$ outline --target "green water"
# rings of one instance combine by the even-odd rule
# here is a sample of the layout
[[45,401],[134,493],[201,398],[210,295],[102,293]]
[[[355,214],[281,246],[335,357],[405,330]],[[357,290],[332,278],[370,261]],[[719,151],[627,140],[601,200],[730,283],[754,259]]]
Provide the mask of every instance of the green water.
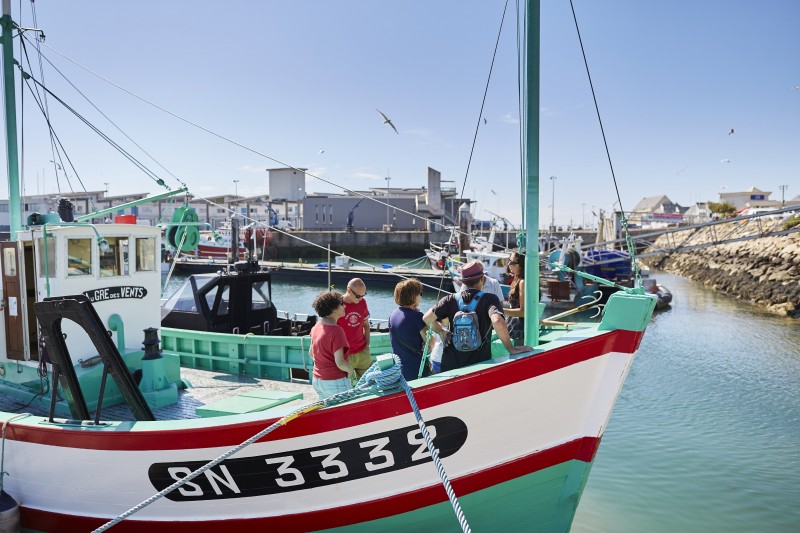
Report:
[[[800,532],[800,407],[800,321],[776,317],[678,277],[658,273],[654,276],[674,293],[672,308],[654,316],[611,418],[573,524],[573,532],[655,533],[692,532]],[[323,281],[299,285],[273,285],[273,298],[278,308],[309,314],[314,295],[325,287]],[[386,318],[395,307],[390,290],[369,289],[367,299],[373,318]],[[427,309],[437,299],[436,291],[425,289],[422,306]]]
[[674,292],[673,309],[654,316],[609,423],[573,525],[573,532],[728,532],[800,532],[800,486],[796,480],[800,466],[800,322],[776,317],[678,277],[658,273],[655,277]]

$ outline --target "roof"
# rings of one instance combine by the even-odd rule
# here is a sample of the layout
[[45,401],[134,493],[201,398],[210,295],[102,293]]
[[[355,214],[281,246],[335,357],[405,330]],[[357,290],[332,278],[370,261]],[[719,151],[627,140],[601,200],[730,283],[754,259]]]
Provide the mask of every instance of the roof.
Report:
[[671,201],[666,195],[658,195],[644,198],[634,207],[633,212],[653,213],[657,212],[666,213],[676,213],[683,212],[685,209]]

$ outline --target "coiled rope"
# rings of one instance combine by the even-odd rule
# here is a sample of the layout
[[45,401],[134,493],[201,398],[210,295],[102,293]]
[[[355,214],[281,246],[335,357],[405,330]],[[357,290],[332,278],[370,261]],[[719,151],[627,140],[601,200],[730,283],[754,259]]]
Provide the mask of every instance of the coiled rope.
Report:
[[93,533],[99,533],[107,530],[222,462],[251,444],[267,435],[277,428],[286,424],[302,415],[318,409],[343,403],[365,394],[374,394],[402,387],[406,393],[422,433],[423,438],[464,533],[471,531],[439,457],[438,452],[423,420],[412,391],[403,377],[399,357],[393,354],[394,364],[386,369],[381,369],[378,363],[373,364],[359,380],[355,388],[303,406],[294,411],[186,476],[94,530]]

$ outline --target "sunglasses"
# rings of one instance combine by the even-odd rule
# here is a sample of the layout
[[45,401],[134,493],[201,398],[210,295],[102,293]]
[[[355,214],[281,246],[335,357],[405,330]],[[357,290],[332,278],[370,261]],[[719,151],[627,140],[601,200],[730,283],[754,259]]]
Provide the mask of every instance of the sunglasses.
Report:
[[366,296],[367,294],[367,292],[364,293],[360,295],[351,289],[352,294],[354,295],[356,299],[360,299]]

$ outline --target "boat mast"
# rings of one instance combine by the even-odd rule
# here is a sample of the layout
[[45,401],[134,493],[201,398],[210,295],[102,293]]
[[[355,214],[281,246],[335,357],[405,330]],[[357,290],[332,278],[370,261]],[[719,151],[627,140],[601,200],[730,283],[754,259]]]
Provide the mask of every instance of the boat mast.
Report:
[[528,318],[525,322],[525,345],[537,347],[539,338],[539,308],[540,280],[538,248],[539,220],[539,115],[540,21],[540,0],[528,0],[526,4],[525,23],[525,42],[523,103],[524,109],[524,138],[525,154],[523,171],[525,180],[525,210],[524,223],[527,235],[526,240],[525,283],[525,307]]
[[17,237],[17,232],[21,230],[21,209],[19,193],[19,170],[16,121],[16,112],[13,48],[13,33],[15,25],[11,17],[11,0],[2,0],[3,13],[0,23],[2,27],[2,39],[3,71],[6,135],[8,184],[9,190],[9,206],[10,240],[14,241]]

